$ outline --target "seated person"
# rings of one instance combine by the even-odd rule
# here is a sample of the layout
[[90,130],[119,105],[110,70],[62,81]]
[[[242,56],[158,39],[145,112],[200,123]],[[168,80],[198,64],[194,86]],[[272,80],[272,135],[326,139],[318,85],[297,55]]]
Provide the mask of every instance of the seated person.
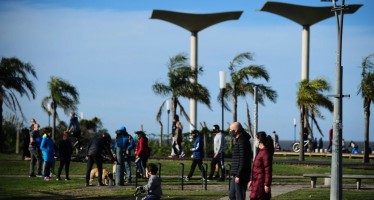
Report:
[[139,192],[147,192],[147,195],[141,200],[160,200],[162,195],[161,180],[161,178],[157,175],[158,169],[158,168],[155,164],[151,163],[146,167],[146,172],[148,175],[149,179],[147,184],[143,186],[137,187],[136,190],[135,196],[139,194]]

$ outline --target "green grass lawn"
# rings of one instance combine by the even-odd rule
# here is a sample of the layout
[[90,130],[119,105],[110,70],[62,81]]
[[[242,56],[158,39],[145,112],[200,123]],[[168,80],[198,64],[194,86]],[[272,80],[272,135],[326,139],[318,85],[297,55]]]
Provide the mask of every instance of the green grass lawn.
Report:
[[[14,155],[0,154],[0,199],[134,199],[133,194],[135,191],[135,183],[123,186],[89,187],[85,187],[84,173],[85,175],[86,164],[82,162],[72,162],[70,172],[72,181],[57,181],[54,179],[48,182],[40,178],[28,178],[29,161],[23,161],[20,156]],[[199,179],[201,178],[201,172],[196,168],[193,180],[185,183],[183,191],[180,185],[181,182],[177,175],[181,173],[181,163],[183,163],[185,168],[184,174],[186,175],[190,168],[191,160],[157,160],[151,159],[149,162],[161,164],[161,175],[163,182],[163,199],[176,199],[181,200],[186,199],[219,199],[228,195],[228,191],[227,183],[212,181],[208,182],[208,190],[204,190],[202,183]],[[273,164],[273,175],[280,176],[300,176],[304,173],[331,173],[330,166],[301,165],[279,164]],[[275,200],[282,199],[329,199],[330,191],[328,188],[324,189],[310,189],[306,188],[274,197]],[[371,199],[374,195],[374,190],[351,190],[345,189],[343,192],[344,199]],[[311,180],[305,177],[300,179],[278,179],[273,181],[274,184],[291,184],[299,184],[309,186]],[[374,174],[374,169],[352,168],[343,168],[343,174]],[[362,184],[374,185],[373,180],[363,180]],[[112,172],[112,165],[107,163],[103,166]],[[355,180],[343,180],[345,184],[354,184]],[[141,179],[139,185],[145,185],[147,180]],[[323,184],[323,179],[318,179],[317,185]],[[55,170],[58,168],[59,161],[57,160]],[[324,160],[327,158],[314,158]]]

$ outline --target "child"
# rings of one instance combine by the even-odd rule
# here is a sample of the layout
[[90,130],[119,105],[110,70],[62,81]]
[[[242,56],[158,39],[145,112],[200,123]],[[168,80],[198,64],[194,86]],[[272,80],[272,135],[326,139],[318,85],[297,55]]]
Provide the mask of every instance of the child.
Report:
[[147,195],[141,200],[157,200],[161,199],[162,193],[161,182],[161,178],[157,175],[158,169],[156,165],[152,163],[150,163],[146,168],[146,173],[148,174],[149,180],[147,184],[141,187],[137,187],[136,190],[137,190],[136,195],[138,191],[145,192],[147,192]]

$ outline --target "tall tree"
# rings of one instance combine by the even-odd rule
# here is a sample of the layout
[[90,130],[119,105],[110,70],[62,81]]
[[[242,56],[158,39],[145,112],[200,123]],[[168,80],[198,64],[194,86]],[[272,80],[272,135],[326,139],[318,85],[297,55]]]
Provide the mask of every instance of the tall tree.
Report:
[[361,77],[362,77],[361,82],[359,86],[358,94],[361,94],[363,98],[364,117],[365,121],[364,136],[364,154],[363,161],[364,163],[368,163],[370,162],[369,155],[369,136],[370,114],[370,107],[372,102],[373,104],[374,96],[374,65],[372,61],[373,57],[374,59],[374,54],[370,54],[370,55],[364,58],[361,65],[362,70]]
[[[37,76],[34,67],[29,63],[25,63],[16,58],[12,57],[13,58],[1,58],[0,67],[0,138],[3,138],[3,105],[10,109],[15,114],[18,110],[21,114],[24,121],[25,117],[20,104],[16,95],[17,94],[23,97],[24,95],[29,99],[35,99],[36,91],[33,83],[30,79],[29,75],[37,79]],[[0,149],[2,153],[4,149],[3,139],[0,139]]]
[[[203,71],[202,67],[197,68],[196,71],[191,70],[190,66],[187,63],[187,58],[185,54],[181,53],[169,59],[168,68],[168,72],[167,76],[168,80],[168,83],[156,82],[152,87],[153,91],[156,95],[160,95],[166,97],[171,98],[171,115],[173,119],[176,114],[176,110],[179,105],[181,115],[182,114],[190,123],[189,117],[184,108],[179,100],[181,97],[194,99],[198,102],[202,103],[210,108],[210,95],[208,89],[200,84],[196,82],[193,83],[189,81],[191,77],[195,77],[196,73],[200,75]],[[161,123],[161,115],[165,105],[166,99],[161,105],[157,114],[156,120]]]
[[[236,56],[230,63],[229,69],[231,78],[231,82],[226,83],[226,88],[225,99],[232,98],[233,108],[233,122],[237,121],[237,105],[239,96],[244,97],[248,94],[254,95],[254,87],[257,87],[258,93],[258,102],[263,106],[265,97],[271,101],[276,102],[277,97],[277,93],[268,86],[259,83],[253,82],[257,79],[262,79],[268,82],[270,78],[268,72],[263,66],[259,65],[251,65],[253,64],[242,66],[247,61],[253,61],[253,57],[251,53],[245,52]],[[227,108],[225,102],[220,103],[224,103],[226,110]]]
[[297,105],[300,110],[300,149],[299,160],[302,161],[304,160],[304,150],[303,146],[304,142],[304,133],[311,134],[311,127],[309,123],[309,117],[308,112],[311,112],[311,117],[313,121],[321,135],[323,134],[317,122],[316,118],[324,119],[324,117],[321,113],[319,107],[327,108],[331,113],[333,110],[333,103],[327,97],[322,94],[322,92],[330,90],[330,86],[326,79],[318,78],[310,81],[306,80],[300,81],[298,86],[297,101]]
[[42,103],[42,107],[44,111],[48,113],[48,103],[51,102],[52,113],[53,117],[52,133],[52,137],[54,140],[55,131],[56,127],[57,113],[57,108],[59,108],[63,109],[64,113],[68,115],[70,111],[73,111],[77,109],[77,105],[79,102],[79,94],[76,88],[73,86],[68,82],[58,77],[52,76],[50,81],[48,82],[48,86],[50,93],[50,95],[43,98]]

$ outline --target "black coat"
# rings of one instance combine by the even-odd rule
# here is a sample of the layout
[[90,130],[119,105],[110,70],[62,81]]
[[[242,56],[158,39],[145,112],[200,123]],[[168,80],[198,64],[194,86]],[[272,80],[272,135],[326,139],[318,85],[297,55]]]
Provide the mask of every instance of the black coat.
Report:
[[232,163],[231,174],[235,177],[239,177],[240,179],[240,184],[245,185],[249,182],[251,173],[251,165],[253,156],[252,149],[250,141],[250,135],[244,131],[243,130],[239,137],[234,139],[234,142],[232,154]]
[[92,139],[87,148],[87,156],[91,156],[98,157],[102,158],[102,153],[108,153],[112,160],[115,160],[110,150],[110,144],[108,140],[104,137],[100,135],[98,135]]
[[71,143],[68,139],[66,140],[61,139],[59,142],[58,148],[59,150],[59,154],[60,158],[69,159],[70,159],[73,152],[73,148]]

